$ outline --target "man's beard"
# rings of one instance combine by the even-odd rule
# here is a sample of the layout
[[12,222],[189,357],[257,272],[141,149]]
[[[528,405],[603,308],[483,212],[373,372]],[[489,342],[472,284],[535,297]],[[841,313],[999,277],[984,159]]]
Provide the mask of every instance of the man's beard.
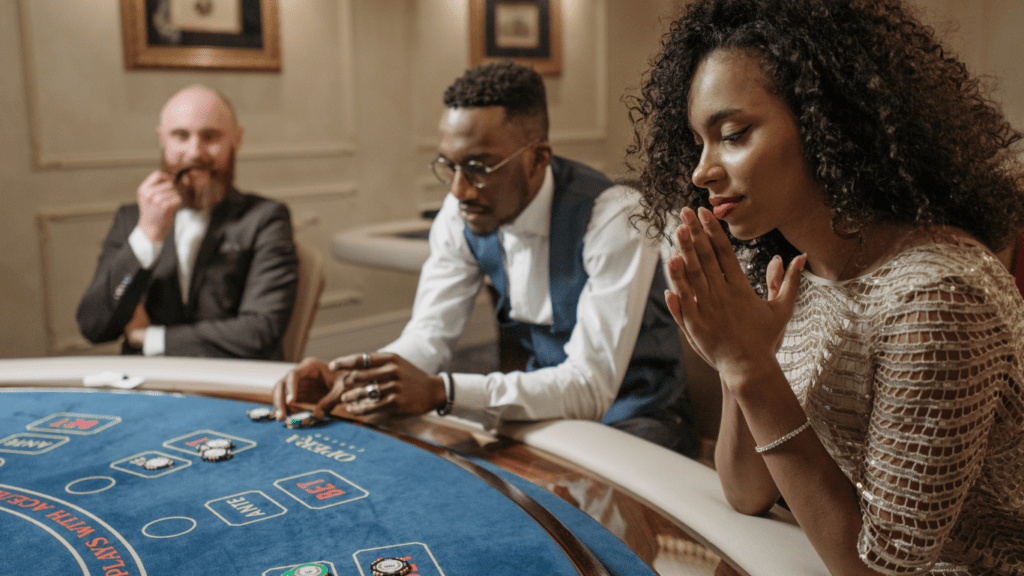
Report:
[[217,205],[223,200],[233,185],[235,166],[235,151],[232,150],[224,170],[214,170],[212,163],[198,163],[174,165],[169,164],[163,154],[161,161],[161,169],[166,173],[174,175],[179,171],[187,167],[193,169],[208,170],[210,175],[208,182],[199,188],[192,183],[187,171],[175,184],[175,189],[182,198],[183,207],[199,210],[204,210]]

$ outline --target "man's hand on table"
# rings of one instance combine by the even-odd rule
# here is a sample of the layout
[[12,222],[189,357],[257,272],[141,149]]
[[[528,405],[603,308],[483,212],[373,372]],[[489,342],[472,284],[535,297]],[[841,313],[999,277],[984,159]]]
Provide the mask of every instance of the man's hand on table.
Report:
[[297,365],[281,380],[275,384],[273,395],[276,420],[283,420],[289,412],[302,408],[298,404],[314,404],[313,417],[321,420],[342,402],[350,414],[358,416],[379,413],[402,415],[419,415],[444,406],[446,399],[443,381],[440,376],[431,376],[417,368],[400,356],[390,353],[376,352],[372,354],[357,354],[338,358],[327,364],[315,358],[307,358]]
[[[385,352],[378,352],[371,354],[359,354],[338,358],[331,362],[332,368],[349,371],[345,381],[345,390],[340,398],[350,413],[359,415],[383,412],[400,415],[418,415],[443,407],[446,401],[444,383],[441,377],[429,375],[396,354]],[[370,394],[374,383],[379,389],[379,400],[374,402]]]
[[299,363],[274,385],[273,398],[275,417],[278,421],[284,420],[289,413],[298,410],[305,410],[298,404],[316,404],[312,410],[314,418],[323,419],[339,403],[338,398],[343,390],[345,373],[339,373],[318,359],[310,357]]

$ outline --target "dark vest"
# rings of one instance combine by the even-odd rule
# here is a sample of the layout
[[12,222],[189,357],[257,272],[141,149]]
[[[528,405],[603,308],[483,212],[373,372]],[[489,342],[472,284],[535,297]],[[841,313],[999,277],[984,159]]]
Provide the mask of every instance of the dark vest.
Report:
[[[553,318],[551,326],[514,321],[509,318],[510,304],[500,231],[484,236],[476,236],[465,227],[464,235],[472,252],[496,289],[499,297],[496,306],[497,319],[504,332],[518,341],[530,354],[527,371],[558,365],[567,358],[564,348],[575,326],[578,299],[589,277],[583,267],[583,237],[590,219],[595,199],[614,183],[601,173],[582,164],[554,156],[551,162],[555,186],[551,212],[549,273]],[[603,423],[612,423],[638,416],[646,416],[675,403],[685,394],[685,375],[678,329],[664,301],[665,281],[659,264],[655,272],[636,345],[616,399],[602,419]]]

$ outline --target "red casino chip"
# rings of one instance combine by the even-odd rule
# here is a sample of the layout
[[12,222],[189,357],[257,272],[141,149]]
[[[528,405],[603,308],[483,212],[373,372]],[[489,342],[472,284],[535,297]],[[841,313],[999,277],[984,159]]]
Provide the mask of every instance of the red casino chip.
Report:
[[398,558],[379,558],[371,564],[371,571],[374,576],[403,576],[411,572],[411,564],[405,560]]

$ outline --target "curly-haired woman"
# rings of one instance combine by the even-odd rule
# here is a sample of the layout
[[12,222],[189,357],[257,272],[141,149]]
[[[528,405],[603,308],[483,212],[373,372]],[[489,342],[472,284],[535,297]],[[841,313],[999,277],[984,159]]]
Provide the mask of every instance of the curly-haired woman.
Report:
[[668,262],[675,289],[665,297],[693,349],[720,372],[723,389],[723,413],[715,460],[725,495],[738,511],[757,515],[783,498],[833,574],[1023,574],[1024,565],[1024,303],[1010,275],[994,256],[1024,224],[1023,170],[1012,154],[1021,137],[960,62],[898,0],[699,0],[672,26],[638,96],[629,100],[636,138],[629,157],[644,195],[644,217],[657,230],[668,230],[678,210],[681,221],[674,235],[679,252]]

